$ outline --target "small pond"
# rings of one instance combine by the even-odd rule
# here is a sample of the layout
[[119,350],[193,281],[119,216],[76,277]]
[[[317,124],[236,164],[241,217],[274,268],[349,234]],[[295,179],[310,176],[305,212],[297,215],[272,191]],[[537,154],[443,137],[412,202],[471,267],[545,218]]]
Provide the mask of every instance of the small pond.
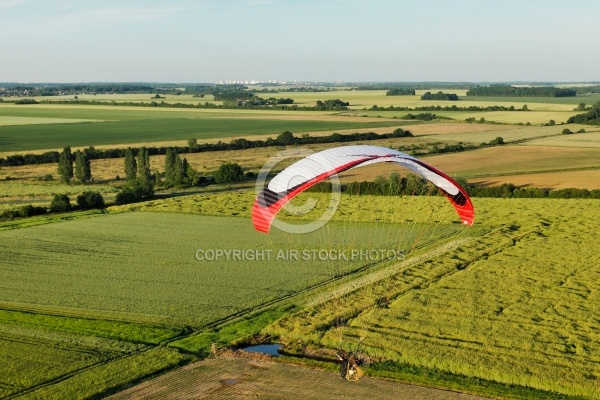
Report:
[[283,346],[280,344],[262,344],[260,345],[256,345],[243,348],[241,349],[247,352],[261,353],[270,355],[275,356],[279,356],[278,350]]

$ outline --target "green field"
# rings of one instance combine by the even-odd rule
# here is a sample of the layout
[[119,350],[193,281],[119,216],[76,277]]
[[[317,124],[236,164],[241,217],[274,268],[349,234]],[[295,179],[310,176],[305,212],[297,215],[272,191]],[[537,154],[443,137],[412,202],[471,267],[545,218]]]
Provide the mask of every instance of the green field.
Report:
[[[46,365],[31,367],[37,381],[13,384],[8,390],[74,390],[94,371],[101,375],[119,363],[151,361],[148,371],[161,366],[152,364],[153,349],[139,353],[127,348],[140,340],[147,346],[178,334],[186,326],[197,326],[199,335],[178,341],[176,346],[190,349],[204,342],[202,326],[271,307],[281,299],[307,308],[265,329],[285,342],[352,348],[359,342],[372,357],[498,382],[594,398],[600,373],[595,356],[600,333],[596,319],[599,239],[594,221],[599,218],[596,200],[474,199],[477,215],[475,227],[466,228],[457,223],[453,210],[442,197],[343,197],[338,211],[327,227],[312,235],[291,235],[275,230],[269,235],[255,233],[247,217],[254,193],[231,193],[195,195],[111,208],[110,214],[0,231],[1,307],[35,314],[0,312],[1,340],[7,341],[32,329],[37,338],[25,347],[1,349],[4,353],[17,351],[29,354],[48,340],[62,340],[73,335],[84,342],[92,336],[93,352],[88,358],[68,347],[56,350],[57,367],[50,372]],[[383,264],[337,281],[325,282],[341,273],[362,267],[361,262],[276,260],[276,250],[341,249],[353,246],[364,249],[393,247],[407,250],[407,259]],[[219,249],[270,249],[273,253],[268,261],[197,261],[196,250]],[[118,384],[101,382],[87,387],[97,393]],[[177,364],[184,359],[173,349],[166,362]],[[56,385],[45,385],[40,382],[55,379],[54,375],[69,378]],[[304,217],[283,217],[296,224],[315,217],[311,214]],[[19,364],[6,364],[7,371],[17,370]],[[324,195],[312,193],[306,196],[321,199]],[[325,284],[311,293],[306,288]],[[328,293],[339,293],[333,301]]]
[[[394,121],[363,121],[330,115],[326,112],[301,111],[185,109],[88,105],[22,105],[2,104],[0,108],[0,152],[62,148],[66,146],[114,145],[126,143],[161,142],[193,138],[202,139],[226,137],[249,137],[254,135],[277,134],[287,129],[295,133],[395,126],[402,125]],[[399,118],[408,113],[404,111],[368,111],[374,105],[381,107],[413,107],[437,105],[456,105],[460,107],[496,105],[521,107],[525,104],[531,103],[527,112],[495,112],[439,111],[434,114],[460,121],[474,117],[478,122],[482,117],[488,122],[507,124],[530,123],[537,126],[553,120],[560,124],[576,113],[574,105],[584,102],[591,106],[599,96],[583,96],[572,98],[515,98],[461,97],[461,101],[443,103],[432,101],[421,101],[419,95],[415,96],[385,96],[385,91],[352,91],[343,90],[330,92],[307,92],[285,93],[285,97],[292,97],[299,106],[313,106],[317,100],[338,98],[351,103],[350,108],[358,111],[342,113],[352,116]],[[143,95],[110,95],[120,101],[142,100]]]
[[[596,399],[600,392],[598,359],[600,331],[597,320],[600,267],[600,250],[596,222],[600,217],[597,201],[573,200],[530,200],[475,199],[478,226],[497,227],[492,232],[468,239],[453,247],[449,247],[442,257],[432,257],[417,265],[406,262],[406,266],[377,285],[360,289],[349,299],[326,302],[282,321],[268,329],[269,333],[280,336],[286,343],[313,343],[335,348],[341,345],[351,350],[359,345],[372,356],[458,374]],[[344,328],[323,325],[323,321],[332,321],[351,314]],[[375,300],[387,296],[386,307],[378,307]]]
[[[110,319],[120,319],[157,324],[201,326],[295,293],[332,278],[333,271],[346,272],[363,266],[359,261],[346,263],[315,260],[299,265],[293,260],[277,260],[279,249],[319,249],[324,245],[346,248],[351,245],[343,236],[349,227],[332,225],[328,233],[329,241],[325,242],[321,235],[309,235],[296,243],[287,235],[262,235],[256,232],[247,219],[159,213],[124,213],[2,232],[0,264],[2,273],[0,304],[46,310],[74,315]],[[239,249],[251,255],[264,248],[271,252],[266,260],[196,260],[195,253],[199,250]],[[364,237],[385,237],[385,232],[369,225],[353,227],[357,248],[368,248],[369,240],[359,241]],[[415,228],[404,235],[404,243],[398,243],[394,234],[384,244],[409,248],[416,234],[429,227]],[[449,229],[436,229],[436,235],[448,235]],[[229,232],[237,232],[244,240]]]
[[85,123],[10,126],[0,127],[0,152],[14,152],[26,150],[58,149],[67,145],[75,147],[130,143],[159,142],[196,138],[201,142],[206,139],[239,137],[248,138],[255,135],[276,135],[286,130],[296,133],[350,129],[389,127],[402,125],[394,121],[368,122],[345,122],[341,121],[305,120],[293,121],[281,119],[232,119],[224,118],[192,119],[184,118],[180,119],[166,118],[162,119],[132,120]]

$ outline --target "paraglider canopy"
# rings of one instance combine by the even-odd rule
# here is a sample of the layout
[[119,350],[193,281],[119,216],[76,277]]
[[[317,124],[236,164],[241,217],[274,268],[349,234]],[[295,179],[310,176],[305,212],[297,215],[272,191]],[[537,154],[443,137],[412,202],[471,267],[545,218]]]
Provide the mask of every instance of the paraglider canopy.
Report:
[[428,180],[442,192],[454,207],[465,225],[472,225],[474,220],[474,209],[469,197],[465,190],[453,179],[443,172],[428,164],[414,157],[396,150],[384,147],[365,145],[356,145],[331,148],[311,155],[300,160],[285,169],[273,178],[259,193],[253,206],[252,219],[255,229],[261,232],[268,233],[275,216],[283,206],[295,196],[317,183],[346,170],[381,162],[395,162]]

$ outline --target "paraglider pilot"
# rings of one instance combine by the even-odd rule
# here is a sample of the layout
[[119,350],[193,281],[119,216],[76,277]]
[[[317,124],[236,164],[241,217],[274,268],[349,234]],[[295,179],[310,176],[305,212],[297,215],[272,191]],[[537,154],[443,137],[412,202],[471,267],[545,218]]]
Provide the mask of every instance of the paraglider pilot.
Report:
[[364,374],[362,370],[359,367],[360,362],[356,360],[355,354],[351,352],[347,353],[343,350],[339,350],[336,354],[337,357],[340,362],[340,376],[349,381],[356,381],[360,379]]

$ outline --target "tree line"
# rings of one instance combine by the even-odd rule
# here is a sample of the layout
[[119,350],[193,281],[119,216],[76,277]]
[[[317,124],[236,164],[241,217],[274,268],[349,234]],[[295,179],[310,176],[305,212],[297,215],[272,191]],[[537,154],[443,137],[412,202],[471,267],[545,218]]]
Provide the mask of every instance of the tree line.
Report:
[[77,196],[76,201],[76,206],[71,204],[71,200],[67,194],[56,194],[54,195],[49,208],[40,206],[26,205],[15,209],[5,210],[0,213],[0,221],[8,221],[16,219],[48,214],[49,213],[62,213],[72,211],[76,209],[80,210],[101,209],[105,208],[105,204],[104,199],[100,193],[93,191],[86,191]]
[[479,106],[472,106],[460,107],[456,105],[446,106],[437,105],[427,106],[421,106],[412,108],[410,107],[394,107],[396,106],[380,107],[374,105],[368,110],[379,111],[472,111],[476,112],[479,111],[529,111],[527,105],[525,105],[521,108],[516,108],[513,106],[508,106],[492,105],[483,107]]
[[266,99],[255,96],[248,97],[248,99],[239,99],[232,96],[233,100],[223,100],[223,104],[218,104],[210,102],[198,103],[197,104],[176,102],[174,103],[161,101],[139,102],[129,102],[101,101],[77,99],[61,100],[45,100],[37,101],[33,99],[7,100],[6,103],[25,104],[65,104],[88,105],[97,105],[139,107],[174,108],[197,109],[237,109],[242,108],[265,109],[276,109],[292,111],[344,110],[348,107],[350,103],[335,99],[324,101],[317,101],[315,106],[297,106],[292,98],[272,98]]
[[592,125],[600,125],[600,102],[593,105],[591,109],[584,113],[573,116],[568,119],[566,123],[574,123]]
[[467,96],[490,96],[513,97],[569,97],[576,96],[577,92],[573,89],[559,88],[553,86],[531,87],[517,87],[509,85],[505,85],[497,84],[498,85],[480,86],[469,89],[466,93]]
[[[427,196],[440,195],[440,190],[427,180],[419,175],[411,173],[403,177],[399,173],[393,172],[389,177],[379,176],[373,181],[351,182],[340,186],[341,191],[353,195],[409,196],[414,195]],[[531,187],[521,187],[508,183],[497,186],[482,186],[470,184],[463,178],[454,178],[467,192],[472,197],[505,198],[559,198],[566,199],[571,198],[600,199],[600,189],[591,190],[574,188],[556,189],[546,189]],[[309,190],[317,192],[330,192],[332,187],[330,182],[324,181],[313,186]]]
[[[411,132],[399,128],[390,133],[378,134],[373,132],[344,134],[336,133],[326,136],[316,136],[312,137],[307,135],[300,137],[295,136],[287,131],[274,138],[269,138],[265,140],[250,140],[242,138],[235,139],[228,143],[222,142],[198,144],[195,138],[188,140],[187,146],[151,147],[147,148],[149,155],[165,155],[168,148],[173,148],[179,154],[244,149],[277,146],[283,146],[291,144],[305,145],[310,144],[376,140],[412,136]],[[0,166],[16,166],[36,164],[55,163],[59,162],[60,153],[56,151],[51,151],[40,154],[10,155],[5,158],[0,158]],[[126,157],[126,148],[101,150],[90,146],[85,150],[87,159],[91,160],[98,159],[121,158]]]
[[386,93],[386,96],[394,96],[411,95],[415,95],[415,89],[409,88],[396,87],[396,88],[389,89]]
[[428,91],[421,96],[421,100],[432,100],[453,101],[458,101],[458,97],[456,94],[452,93],[445,93],[441,91],[436,92],[438,93],[433,93]]

